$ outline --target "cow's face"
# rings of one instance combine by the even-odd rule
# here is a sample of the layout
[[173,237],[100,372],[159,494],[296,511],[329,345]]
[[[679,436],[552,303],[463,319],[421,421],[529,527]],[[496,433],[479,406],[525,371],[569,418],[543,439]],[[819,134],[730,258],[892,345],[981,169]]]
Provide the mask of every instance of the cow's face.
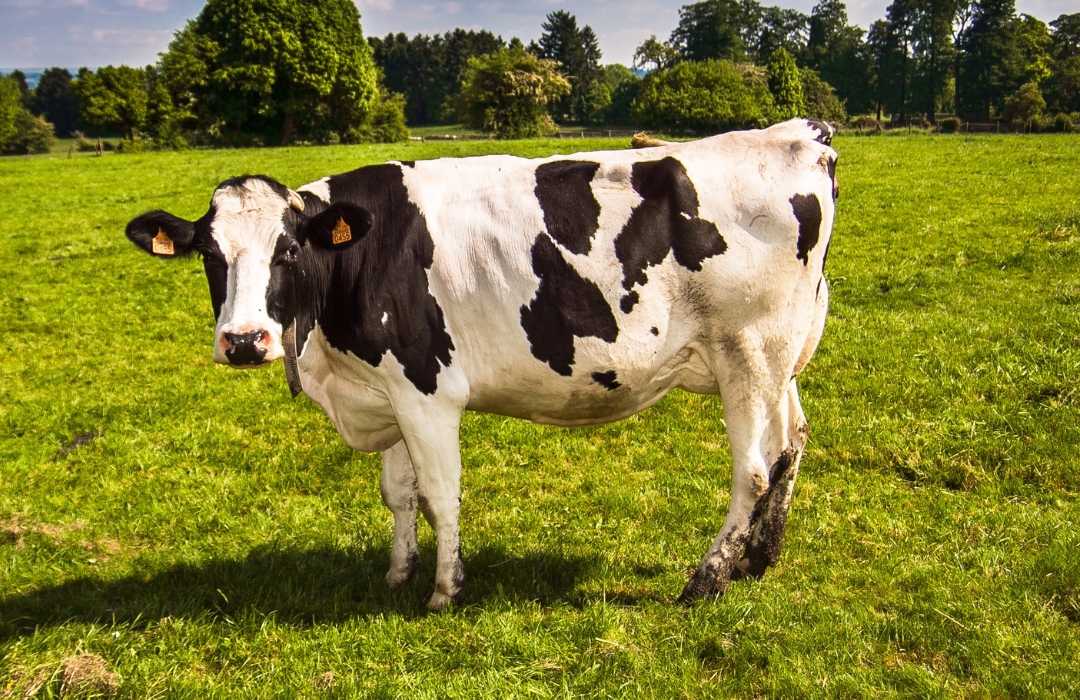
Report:
[[260,367],[283,356],[282,332],[291,320],[295,276],[307,245],[339,250],[354,244],[371,228],[371,216],[366,210],[347,204],[332,205],[316,217],[304,216],[304,201],[297,193],[266,177],[247,176],[229,180],[216,187],[208,213],[193,223],[162,211],[149,212],[128,223],[127,237],[144,250],[158,257],[180,257],[197,251],[202,257],[217,321],[213,357],[216,362],[240,368]]

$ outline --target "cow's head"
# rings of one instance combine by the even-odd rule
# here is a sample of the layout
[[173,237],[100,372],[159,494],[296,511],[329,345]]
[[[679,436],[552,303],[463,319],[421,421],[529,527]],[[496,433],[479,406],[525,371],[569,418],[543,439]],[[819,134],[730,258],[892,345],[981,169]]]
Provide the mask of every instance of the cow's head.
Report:
[[259,176],[244,176],[225,181],[215,189],[207,214],[192,222],[162,211],[151,211],[132,220],[125,231],[129,240],[156,257],[181,257],[197,252],[202,257],[217,321],[213,357],[216,362],[242,368],[259,367],[284,355],[281,338],[284,326],[291,322],[295,275],[302,266],[309,246],[334,250],[347,248],[361,239],[372,227],[371,213],[355,205],[337,202],[313,217],[305,214],[305,200],[296,192],[271,179]]

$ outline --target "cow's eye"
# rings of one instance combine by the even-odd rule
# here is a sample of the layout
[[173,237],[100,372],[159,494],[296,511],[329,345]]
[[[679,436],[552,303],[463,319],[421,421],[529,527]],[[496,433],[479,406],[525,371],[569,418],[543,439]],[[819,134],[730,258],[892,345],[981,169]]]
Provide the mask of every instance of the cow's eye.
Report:
[[298,244],[294,243],[287,249],[285,256],[286,261],[291,262],[295,262],[299,254],[300,250]]

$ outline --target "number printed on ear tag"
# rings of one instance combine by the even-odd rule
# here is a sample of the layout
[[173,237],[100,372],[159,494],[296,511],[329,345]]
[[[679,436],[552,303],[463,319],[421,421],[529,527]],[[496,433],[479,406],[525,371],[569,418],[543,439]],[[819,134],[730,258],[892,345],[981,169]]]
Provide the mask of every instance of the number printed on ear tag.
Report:
[[152,253],[162,255],[174,255],[174,242],[165,234],[163,230],[159,229],[158,233],[152,240]]
[[342,217],[335,226],[332,232],[332,243],[335,245],[350,241],[352,238],[350,227],[346,224]]

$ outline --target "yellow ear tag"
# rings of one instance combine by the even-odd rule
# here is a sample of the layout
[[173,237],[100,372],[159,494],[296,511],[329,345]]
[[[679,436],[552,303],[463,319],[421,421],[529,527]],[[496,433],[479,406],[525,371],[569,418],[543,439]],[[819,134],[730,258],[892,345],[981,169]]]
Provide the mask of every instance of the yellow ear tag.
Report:
[[339,219],[332,232],[332,243],[336,245],[350,241],[352,238],[350,227],[345,223],[343,219]]
[[162,255],[174,255],[174,243],[159,227],[159,232],[152,240],[152,253]]

